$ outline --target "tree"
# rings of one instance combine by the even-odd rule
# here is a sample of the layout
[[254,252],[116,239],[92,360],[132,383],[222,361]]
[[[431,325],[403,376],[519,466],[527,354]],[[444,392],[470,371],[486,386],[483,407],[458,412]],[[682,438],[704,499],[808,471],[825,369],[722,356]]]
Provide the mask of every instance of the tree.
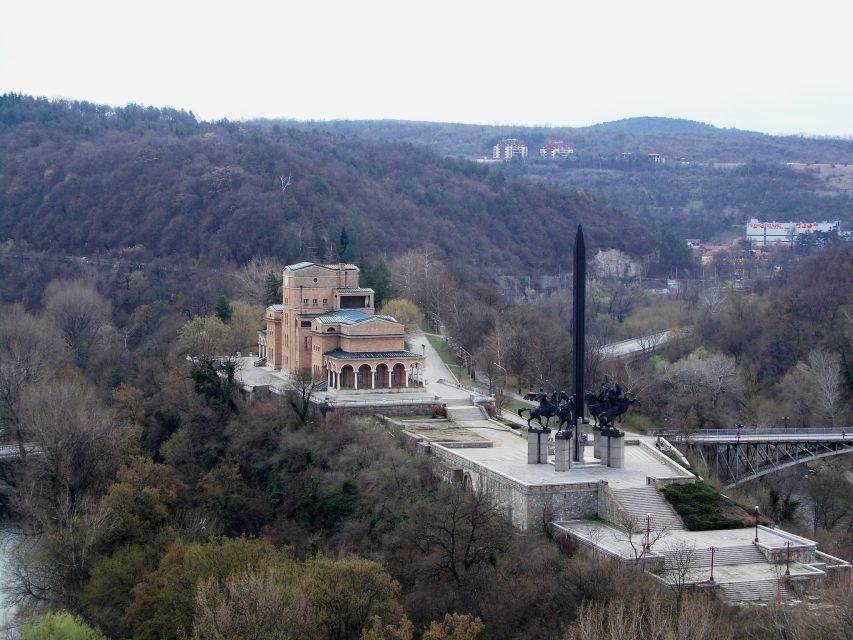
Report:
[[381,618],[377,616],[373,616],[368,627],[362,633],[361,640],[413,640],[414,636],[413,625],[409,619],[404,617],[398,625],[384,625]]
[[281,280],[282,266],[277,260],[267,257],[254,257],[237,273],[237,278],[244,297],[252,304],[259,304],[265,307],[274,304],[282,304]]
[[341,260],[345,260],[348,259],[348,251],[350,243],[350,240],[345,226],[342,226],[339,239],[338,248],[338,254]]
[[392,282],[391,274],[384,260],[380,258],[380,260],[362,273],[361,285],[374,289],[374,306],[380,309],[385,303],[394,293]]
[[687,590],[692,582],[698,581],[699,577],[694,575],[696,556],[695,545],[683,539],[671,543],[665,553],[665,567],[668,577],[673,589],[676,593],[676,609],[675,616],[677,629],[681,620],[683,601]]
[[311,411],[312,400],[315,394],[322,386],[326,380],[316,380],[310,372],[306,370],[301,370],[293,376],[291,383],[291,387],[288,392],[289,400],[291,406],[294,410],[301,424],[305,425],[308,423]]
[[650,553],[657,542],[669,535],[672,528],[658,519],[648,520],[633,515],[626,511],[622,511],[614,521],[614,525],[631,548],[635,563],[638,563]]
[[54,323],[74,357],[76,364],[85,370],[101,347],[105,344],[111,329],[110,321],[111,311],[108,301],[91,286],[79,281],[68,281],[54,280],[49,284],[45,293],[45,316]]
[[57,335],[49,321],[26,312],[22,306],[17,305],[0,310],[0,427],[11,432],[19,443],[22,457],[26,457],[20,429],[20,416],[22,396],[30,386],[44,382],[51,370],[51,365],[65,357],[67,353],[64,343]]
[[233,311],[231,304],[225,295],[220,295],[217,300],[215,311],[216,317],[222,322],[226,324],[230,321]]
[[797,364],[797,376],[812,398],[810,403],[813,416],[818,417],[823,423],[833,427],[843,422],[847,407],[844,396],[844,384],[839,357],[822,348],[817,348],[810,352],[805,362]]
[[476,640],[484,629],[484,625],[480,619],[469,614],[447,614],[442,622],[433,621],[425,631],[421,640]]
[[308,596],[305,572],[299,564],[288,558],[281,558],[271,566],[234,572],[226,577],[224,581],[211,577],[199,583],[196,593],[196,612],[193,624],[193,639],[198,640],[274,640],[312,638],[317,636],[308,616]]
[[440,500],[426,508],[419,509],[412,520],[410,534],[412,541],[420,552],[430,557],[436,571],[445,574],[458,583],[469,573],[497,563],[498,559],[507,549],[508,526],[485,492],[464,492],[454,487],[442,487]]
[[232,304],[232,314],[228,323],[228,327],[231,333],[230,352],[243,352],[257,346],[257,332],[262,326],[264,311],[260,306],[237,301]]
[[199,583],[211,578],[223,580],[232,573],[273,563],[282,557],[269,543],[241,538],[229,539],[225,538],[204,544],[175,541],[161,559],[156,569],[145,577],[134,589],[133,599],[124,617],[133,630],[133,637],[142,640],[170,640],[190,636],[198,606],[196,588]]
[[397,298],[386,301],[381,310],[381,314],[390,315],[403,324],[408,328],[420,326],[423,322],[423,315],[415,304],[409,300]]
[[144,543],[154,539],[160,531],[170,523],[173,510],[186,496],[187,488],[178,477],[174,468],[141,456],[134,456],[116,475],[116,481],[110,485],[103,499],[109,510],[114,523],[110,535],[110,541],[115,545],[131,542]]
[[265,282],[263,303],[267,306],[271,306],[277,304],[282,304],[283,297],[282,290],[282,277],[276,272],[270,272],[266,277]]
[[309,615],[312,622],[324,631],[323,636],[329,640],[357,640],[374,615],[387,623],[401,615],[398,601],[400,586],[379,563],[351,556],[335,560],[321,555],[308,561],[305,568],[308,581]]
[[26,457],[12,496],[14,507],[41,537],[38,541],[23,537],[16,551],[13,589],[19,598],[58,600],[75,605],[100,542],[111,526],[108,511],[99,499],[120,464],[126,434],[116,428],[109,413],[103,409],[92,391],[75,382],[57,382],[50,386],[31,389],[23,401],[22,424],[26,425],[23,437],[37,446],[40,454]]
[[101,632],[91,627],[79,617],[65,611],[58,611],[39,615],[24,622],[19,631],[19,640],[108,640]]
[[178,332],[179,345],[195,363],[210,363],[217,357],[230,353],[228,349],[231,336],[225,324],[217,316],[207,316],[205,317],[196,317],[184,324]]

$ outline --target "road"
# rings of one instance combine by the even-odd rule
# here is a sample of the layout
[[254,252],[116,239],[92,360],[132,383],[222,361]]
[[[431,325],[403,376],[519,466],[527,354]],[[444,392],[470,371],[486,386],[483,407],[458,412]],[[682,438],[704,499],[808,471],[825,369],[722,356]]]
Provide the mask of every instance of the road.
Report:
[[646,351],[651,351],[672,339],[682,334],[677,330],[671,329],[652,334],[605,345],[601,347],[600,352],[604,359],[622,357]]

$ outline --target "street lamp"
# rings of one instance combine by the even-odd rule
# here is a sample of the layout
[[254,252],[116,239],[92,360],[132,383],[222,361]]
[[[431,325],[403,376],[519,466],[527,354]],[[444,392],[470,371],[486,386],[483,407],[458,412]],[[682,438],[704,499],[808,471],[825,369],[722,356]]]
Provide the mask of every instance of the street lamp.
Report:
[[714,569],[714,557],[715,553],[717,550],[717,548],[713,546],[710,547],[711,555],[710,578],[709,580],[712,584],[714,581],[714,577],[713,573]]
[[647,512],[646,517],[646,540],[644,546],[645,549],[648,550],[650,549],[650,524],[651,514]]
[[755,526],[755,534],[754,543],[758,544],[758,532],[760,512],[760,508],[756,505],[754,508]]
[[790,578],[790,545],[791,545],[790,541],[786,541],[786,569],[785,576]]

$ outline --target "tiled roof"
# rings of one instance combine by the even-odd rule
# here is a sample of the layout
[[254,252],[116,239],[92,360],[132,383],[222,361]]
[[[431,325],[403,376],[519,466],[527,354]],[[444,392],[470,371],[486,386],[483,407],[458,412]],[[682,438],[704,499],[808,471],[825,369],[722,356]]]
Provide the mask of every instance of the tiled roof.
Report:
[[359,310],[351,309],[339,309],[317,316],[315,319],[323,324],[334,324],[353,325],[374,319],[380,319],[397,323],[396,319],[389,315],[372,315]]
[[283,311],[283,305],[281,304],[274,304],[269,306],[269,308],[273,309],[273,311]]
[[398,358],[419,358],[423,356],[414,352],[406,351],[383,351],[361,352],[349,352],[338,349],[324,353],[324,355],[341,360],[387,359],[388,360]]
[[321,264],[309,262],[300,262],[284,267],[292,271],[301,270],[310,267],[320,267],[332,270],[349,269],[357,268],[357,266],[350,263],[328,264]]

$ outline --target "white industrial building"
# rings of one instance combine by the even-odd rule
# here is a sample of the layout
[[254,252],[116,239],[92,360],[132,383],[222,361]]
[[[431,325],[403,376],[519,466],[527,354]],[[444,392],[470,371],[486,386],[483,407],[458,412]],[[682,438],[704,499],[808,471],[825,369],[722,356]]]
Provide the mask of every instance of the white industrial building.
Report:
[[754,218],[746,224],[746,237],[752,246],[765,246],[782,245],[793,246],[798,236],[816,232],[838,232],[840,228],[840,221],[824,222],[761,222]]

